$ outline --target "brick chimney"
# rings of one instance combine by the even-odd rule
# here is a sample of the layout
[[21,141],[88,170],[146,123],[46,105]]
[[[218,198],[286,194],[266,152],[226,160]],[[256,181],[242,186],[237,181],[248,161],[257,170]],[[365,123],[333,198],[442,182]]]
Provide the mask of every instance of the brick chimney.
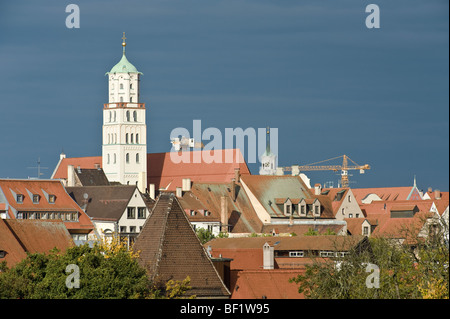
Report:
[[436,189],[435,188],[434,195],[435,199],[440,199],[441,197],[441,195],[440,190]]

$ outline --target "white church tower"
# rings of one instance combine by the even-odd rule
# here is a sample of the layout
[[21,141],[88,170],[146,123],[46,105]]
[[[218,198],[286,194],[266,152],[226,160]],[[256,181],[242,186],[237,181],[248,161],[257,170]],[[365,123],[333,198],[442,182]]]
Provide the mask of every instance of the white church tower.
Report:
[[147,186],[147,161],[146,122],[145,103],[140,103],[139,96],[139,83],[141,74],[127,59],[125,53],[126,41],[125,43],[125,32],[122,38],[123,54],[121,60],[105,75],[108,75],[108,103],[104,104],[103,112],[102,151],[102,167],[110,183],[114,181],[126,185],[137,185],[142,193]]

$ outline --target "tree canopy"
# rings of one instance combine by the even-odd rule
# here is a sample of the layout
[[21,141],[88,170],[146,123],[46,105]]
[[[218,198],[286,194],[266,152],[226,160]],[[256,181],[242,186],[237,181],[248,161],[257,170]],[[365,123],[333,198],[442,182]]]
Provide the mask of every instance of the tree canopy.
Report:
[[[67,249],[65,253],[61,253],[56,249],[46,254],[40,253],[30,254],[22,261],[10,269],[5,269],[4,265],[0,277],[0,298],[19,298],[60,299],[73,298],[78,299],[127,298],[177,298],[183,295],[189,288],[189,277],[181,282],[172,282],[163,289],[154,287],[146,275],[146,270],[138,264],[136,254],[127,249],[126,245],[117,242],[107,243],[96,243],[92,248],[88,245],[76,246]],[[79,270],[79,287],[67,285],[68,277],[73,275],[73,271],[66,272],[67,265],[72,265]]]

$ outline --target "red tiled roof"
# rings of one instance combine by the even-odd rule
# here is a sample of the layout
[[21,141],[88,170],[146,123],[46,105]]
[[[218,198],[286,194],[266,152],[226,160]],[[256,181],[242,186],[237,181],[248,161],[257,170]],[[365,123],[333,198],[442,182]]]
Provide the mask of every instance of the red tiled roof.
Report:
[[244,191],[239,183],[236,183],[236,190],[237,194],[235,202],[231,195],[232,188],[230,183],[194,183],[192,187],[192,194],[198,198],[206,206],[209,211],[213,212],[213,216],[220,218],[221,206],[221,197],[225,196],[227,203],[227,220],[230,227],[230,231],[234,233],[247,233],[260,232],[262,227],[262,223],[256,214],[245,191]]
[[60,252],[64,252],[67,248],[73,245],[73,241],[64,224],[60,221],[26,220],[22,220],[0,219],[0,250],[6,251],[7,253],[4,259],[7,263],[8,267],[12,267],[26,257],[26,253],[46,253],[50,250],[56,247]]
[[97,168],[96,165],[102,166],[102,156],[93,156],[91,157],[84,157],[64,158],[60,161],[58,166],[56,167],[54,172],[51,177],[53,179],[67,179],[68,165],[73,165],[76,169],[78,166],[82,169],[93,169]]
[[[252,269],[255,270],[262,269],[263,263],[263,252],[262,248],[239,248],[235,249],[219,248],[214,248],[211,252],[212,257],[219,258],[217,257],[229,258],[233,259],[230,264],[230,269],[235,270],[248,270]],[[209,245],[205,245],[206,248]]]
[[365,218],[347,218],[343,219],[345,220],[347,224],[347,228],[348,232],[352,235],[361,235],[362,233],[362,225],[365,220],[368,220]]
[[[185,152],[183,156],[188,156],[179,163],[172,161],[171,152],[163,153],[147,153],[147,184],[155,184],[156,189],[165,189],[173,191],[178,187],[182,187],[182,178],[190,178],[192,182],[218,182],[222,183],[229,182],[234,178],[235,168],[240,168],[240,175],[249,175],[251,174],[245,161],[239,149],[228,149],[224,150],[198,151]],[[51,179],[67,179],[67,166],[72,164],[75,168],[79,166],[82,169],[94,169],[98,165],[102,167],[102,156],[94,156],[88,157],[66,158],[62,159],[52,175]],[[219,163],[208,163],[205,161],[206,155],[210,155],[222,161]]]
[[412,239],[417,238],[420,231],[424,225],[429,214],[424,212],[419,212],[414,215],[414,217],[406,218],[383,218],[378,220],[379,225],[375,229],[372,234],[372,236],[377,237],[385,237],[390,238],[403,239],[407,238]]
[[[81,231],[85,233],[91,231],[94,227],[88,216],[84,212],[68,194],[59,180],[26,180],[0,179],[0,190],[9,206],[13,207],[15,211],[20,212],[78,212],[78,221],[68,221],[64,223],[69,231],[74,230]],[[17,203],[16,194],[23,194],[23,203]],[[39,203],[33,203],[32,195],[40,195]],[[55,199],[54,203],[49,203],[47,196],[55,194]],[[9,213],[10,217],[15,218],[14,214]]]
[[[186,152],[188,159],[184,162],[176,163],[171,160],[171,153],[151,153],[147,154],[147,180],[148,184],[155,184],[155,189],[161,189],[174,190],[178,187],[182,187],[182,178],[190,178],[192,182],[215,182],[221,183],[230,182],[235,173],[235,168],[240,168],[240,175],[250,175],[250,172],[239,149],[229,149],[225,150],[215,150],[214,155],[222,159],[222,163],[206,163],[202,156],[210,151],[198,151]],[[227,164],[226,159],[230,156],[234,161]],[[198,158],[200,162],[193,162]]]
[[362,205],[362,201],[368,194],[375,194],[379,197],[384,201],[397,201],[406,200],[411,192],[412,186],[406,187],[393,187],[371,188],[352,188],[352,191],[358,203]]
[[269,299],[302,299],[305,297],[298,292],[298,285],[295,283],[290,283],[289,279],[304,273],[305,269],[297,269],[293,270],[287,269],[276,269],[272,270],[231,270],[230,289],[232,293],[231,299],[260,299],[264,298]]
[[274,246],[274,251],[315,250],[343,251],[348,250],[357,245],[365,237],[361,236],[351,236],[329,235],[323,235],[319,236],[295,236],[291,237],[285,236],[263,237],[252,237],[230,238],[216,238],[208,242],[203,246],[211,246],[213,252],[220,248],[223,257],[228,258],[223,252],[227,249],[229,250],[250,249],[262,249],[264,244],[267,243],[272,246]]

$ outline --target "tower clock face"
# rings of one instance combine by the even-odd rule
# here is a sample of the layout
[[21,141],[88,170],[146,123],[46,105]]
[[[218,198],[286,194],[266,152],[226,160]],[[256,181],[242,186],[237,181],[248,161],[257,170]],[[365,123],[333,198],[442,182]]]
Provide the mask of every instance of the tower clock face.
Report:
[[263,165],[263,167],[268,168],[270,166],[269,162],[265,162]]

